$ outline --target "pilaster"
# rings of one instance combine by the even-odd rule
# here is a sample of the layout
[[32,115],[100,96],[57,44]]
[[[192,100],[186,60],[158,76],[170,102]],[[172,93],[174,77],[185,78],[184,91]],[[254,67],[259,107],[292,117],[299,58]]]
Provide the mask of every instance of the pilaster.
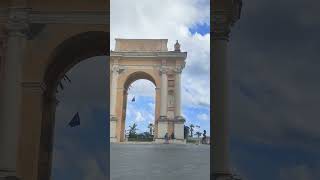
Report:
[[0,140],[1,144],[0,151],[0,177],[17,177],[17,155],[19,130],[21,118],[21,98],[22,88],[21,84],[22,74],[22,65],[25,57],[26,39],[26,33],[28,30],[28,21],[27,17],[28,13],[26,8],[9,8],[9,18],[6,27],[6,32],[8,37],[7,41],[6,58],[6,63],[4,64],[4,68],[3,91],[2,91],[0,119],[1,119],[0,132]]

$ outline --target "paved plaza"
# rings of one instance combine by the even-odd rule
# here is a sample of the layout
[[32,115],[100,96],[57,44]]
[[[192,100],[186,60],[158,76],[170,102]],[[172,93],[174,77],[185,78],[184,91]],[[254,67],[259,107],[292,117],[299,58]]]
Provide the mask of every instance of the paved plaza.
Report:
[[206,145],[182,144],[111,144],[111,157],[110,166],[111,180],[192,180],[196,179],[200,180],[209,180],[210,168],[210,146]]

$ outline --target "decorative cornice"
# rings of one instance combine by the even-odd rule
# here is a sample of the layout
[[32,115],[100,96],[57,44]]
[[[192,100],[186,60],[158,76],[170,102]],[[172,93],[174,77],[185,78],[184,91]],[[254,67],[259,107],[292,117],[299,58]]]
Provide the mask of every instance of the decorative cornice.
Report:
[[106,11],[64,11],[56,12],[58,11],[53,12],[37,11],[31,11],[29,17],[30,15],[30,22],[34,23],[49,24],[89,24],[102,25],[106,25],[110,23],[109,20],[109,13]]
[[171,51],[165,52],[119,52],[111,51],[110,56],[113,57],[118,57],[135,58],[158,58],[163,59],[163,58],[167,59],[174,58],[178,58],[183,59],[183,60],[187,58],[187,52],[175,52]]
[[[24,17],[27,17],[29,23],[36,24],[85,24],[102,25],[106,25],[110,24],[109,19],[109,12],[107,11],[35,11],[31,9],[25,9],[27,13],[28,14]],[[0,23],[3,22],[7,22],[9,17],[9,9],[0,9]]]
[[23,81],[22,86],[24,89],[34,93],[43,93],[46,89],[46,85],[44,83],[36,82],[24,82]]

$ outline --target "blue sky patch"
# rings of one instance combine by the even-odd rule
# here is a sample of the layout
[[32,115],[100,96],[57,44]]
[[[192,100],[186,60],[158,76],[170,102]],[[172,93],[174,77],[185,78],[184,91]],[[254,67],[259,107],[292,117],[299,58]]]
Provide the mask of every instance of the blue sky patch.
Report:
[[191,33],[193,35],[197,33],[202,35],[202,36],[206,34],[210,33],[210,25],[206,24],[208,23],[205,23],[201,24],[197,24],[189,28],[189,30]]

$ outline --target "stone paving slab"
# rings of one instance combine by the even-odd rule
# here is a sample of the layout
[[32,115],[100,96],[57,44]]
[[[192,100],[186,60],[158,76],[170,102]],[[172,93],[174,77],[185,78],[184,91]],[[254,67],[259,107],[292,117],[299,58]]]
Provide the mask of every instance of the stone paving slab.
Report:
[[111,157],[110,166],[111,180],[184,180],[195,180],[193,179],[209,180],[210,168],[210,146],[206,145],[182,144],[117,144],[111,143]]

